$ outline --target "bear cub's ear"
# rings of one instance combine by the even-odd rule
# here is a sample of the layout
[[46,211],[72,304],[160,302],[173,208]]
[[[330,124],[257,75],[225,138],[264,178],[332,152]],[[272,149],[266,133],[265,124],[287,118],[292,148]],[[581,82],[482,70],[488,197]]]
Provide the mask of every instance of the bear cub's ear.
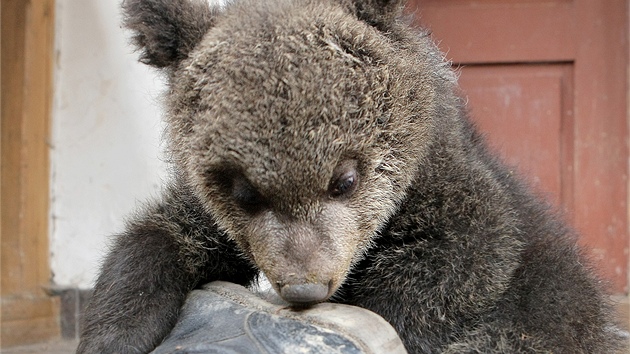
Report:
[[218,7],[211,7],[206,0],[125,0],[122,5],[123,10],[124,26],[133,31],[132,43],[141,51],[140,61],[145,64],[160,68],[174,67],[189,54],[213,25],[219,11]]
[[341,0],[352,7],[358,18],[383,31],[387,31],[394,22],[402,15],[406,0]]

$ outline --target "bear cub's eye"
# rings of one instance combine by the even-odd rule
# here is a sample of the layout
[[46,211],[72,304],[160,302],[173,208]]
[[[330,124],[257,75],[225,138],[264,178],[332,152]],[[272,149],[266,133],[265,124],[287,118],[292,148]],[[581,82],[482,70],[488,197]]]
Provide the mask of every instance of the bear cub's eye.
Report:
[[355,191],[359,181],[359,176],[357,170],[357,164],[356,160],[349,160],[343,162],[336,167],[333,173],[333,176],[329,185],[328,191],[330,198],[335,198],[348,197]]
[[231,195],[238,205],[248,212],[255,213],[266,207],[267,201],[245,178],[238,177],[233,180],[232,185]]

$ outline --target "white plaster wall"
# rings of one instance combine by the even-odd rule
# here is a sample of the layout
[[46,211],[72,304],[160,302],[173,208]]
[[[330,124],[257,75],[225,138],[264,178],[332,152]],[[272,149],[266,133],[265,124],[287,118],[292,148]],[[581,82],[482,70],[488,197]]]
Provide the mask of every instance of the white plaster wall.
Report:
[[[56,60],[51,147],[51,202],[50,243],[53,283],[61,287],[92,288],[100,263],[105,255],[112,235],[123,230],[125,218],[149,198],[157,197],[168,175],[162,152],[164,147],[160,140],[163,128],[159,96],[165,88],[158,72],[137,62],[137,57],[129,43],[129,33],[121,28],[120,0],[56,0]],[[205,0],[211,3],[223,3],[223,0]]]
[[56,18],[56,44],[55,97],[53,110],[51,156],[51,200],[50,245],[53,282],[60,286],[87,288],[92,286],[100,262],[106,252],[106,247],[110,235],[123,229],[125,217],[148,197],[157,195],[166,176],[166,167],[162,160],[160,137],[162,131],[159,98],[163,85],[156,72],[138,63],[132,48],[128,44],[128,34],[120,27],[119,1],[85,0],[57,0]]

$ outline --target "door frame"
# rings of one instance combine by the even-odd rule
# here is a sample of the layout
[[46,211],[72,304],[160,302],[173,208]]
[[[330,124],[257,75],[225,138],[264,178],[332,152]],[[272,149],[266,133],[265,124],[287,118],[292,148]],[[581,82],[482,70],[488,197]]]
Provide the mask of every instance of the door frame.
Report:
[[17,345],[39,342],[60,337],[59,310],[59,299],[50,295],[48,291],[51,285],[51,274],[49,258],[49,137],[53,92],[52,88],[54,53],[54,0],[2,0],[1,7],[2,54],[1,61],[1,143],[0,152],[2,161],[1,174],[1,225],[0,229],[1,255],[1,318],[0,347],[4,348]]

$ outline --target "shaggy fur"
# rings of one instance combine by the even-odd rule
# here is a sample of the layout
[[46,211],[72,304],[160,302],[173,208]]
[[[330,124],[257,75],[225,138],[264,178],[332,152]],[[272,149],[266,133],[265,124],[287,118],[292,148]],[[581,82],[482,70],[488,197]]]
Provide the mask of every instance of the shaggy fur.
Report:
[[280,295],[298,307],[329,300],[365,307],[381,315],[395,327],[410,353],[610,353],[620,348],[599,281],[588,268],[571,231],[493,155],[466,116],[453,71],[427,35],[400,22],[402,0],[242,0],[214,9],[201,0],[127,0],[122,7],[142,62],[164,70],[170,84],[166,97],[167,137],[174,168],[173,179],[161,199],[144,208],[116,239],[103,267],[85,317],[79,353],[143,353],[152,350],[170,331],[188,291],[213,279],[250,285],[262,270]]

